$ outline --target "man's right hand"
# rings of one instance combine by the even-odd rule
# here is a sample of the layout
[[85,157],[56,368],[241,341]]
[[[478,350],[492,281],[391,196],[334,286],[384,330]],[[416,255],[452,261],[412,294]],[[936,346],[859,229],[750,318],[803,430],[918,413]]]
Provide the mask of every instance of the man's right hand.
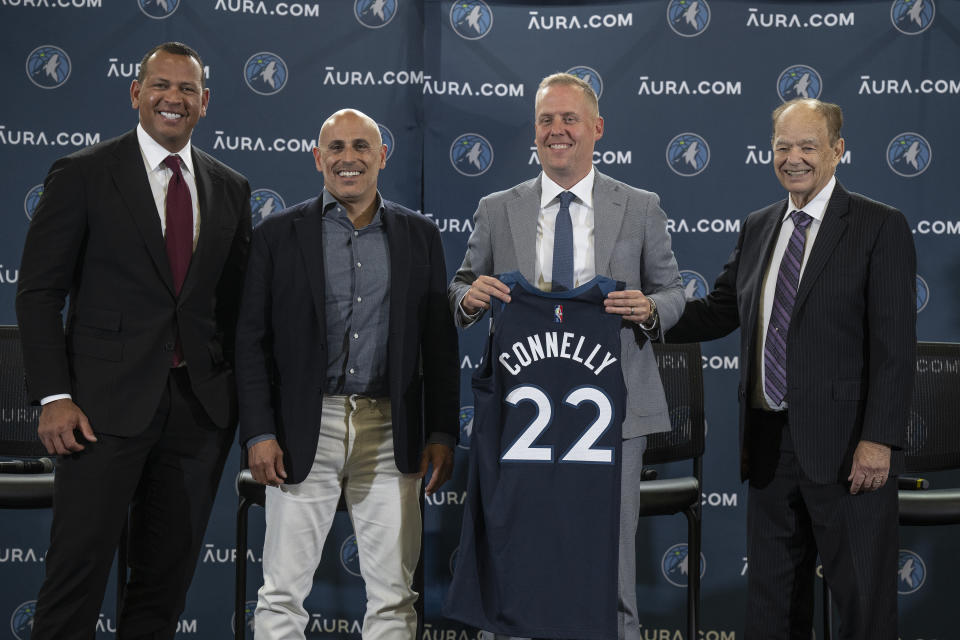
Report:
[[482,310],[489,309],[492,297],[509,303],[511,299],[509,294],[510,290],[505,284],[495,277],[482,275],[475,280],[460,302],[461,308],[466,315],[473,315]]
[[283,453],[276,439],[269,439],[257,443],[248,448],[248,464],[254,479],[259,483],[275,487],[283,483],[287,477],[285,471],[283,463]]
[[88,419],[81,409],[70,398],[62,398],[43,405],[39,419],[38,428],[38,435],[49,454],[66,455],[84,450],[85,446],[75,437],[75,430],[79,430],[84,439],[89,442],[97,441]]

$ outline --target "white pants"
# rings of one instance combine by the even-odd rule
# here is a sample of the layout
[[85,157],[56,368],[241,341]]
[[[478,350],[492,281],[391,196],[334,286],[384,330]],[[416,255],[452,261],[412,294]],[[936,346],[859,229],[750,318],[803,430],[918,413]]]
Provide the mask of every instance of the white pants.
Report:
[[414,605],[418,594],[411,588],[421,542],[420,479],[414,474],[400,474],[394,460],[389,400],[352,396],[324,396],[319,440],[313,467],[303,483],[266,488],[266,528],[263,558],[264,584],[259,591],[255,619],[256,640],[288,640],[303,637],[309,616],[303,605],[313,586],[313,579],[342,489],[356,535],[361,575],[365,582],[367,605],[361,636],[366,640],[414,640],[417,621]]

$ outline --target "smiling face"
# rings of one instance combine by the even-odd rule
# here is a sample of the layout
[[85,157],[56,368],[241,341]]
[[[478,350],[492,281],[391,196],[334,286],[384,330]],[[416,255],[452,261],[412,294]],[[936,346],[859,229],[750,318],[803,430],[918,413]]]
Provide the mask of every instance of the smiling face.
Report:
[[779,117],[775,123],[773,140],[774,166],[778,179],[791,195],[795,207],[801,208],[811,201],[830,180],[844,152],[844,141],[841,137],[831,144],[826,119],[811,106],[802,102],[788,107]]
[[540,161],[544,171],[550,178],[565,189],[572,187],[589,173],[592,166],[595,142],[603,136],[603,118],[594,113],[581,88],[566,84],[552,84],[538,91],[535,113],[536,144]]
[[210,90],[203,88],[201,67],[194,58],[159,50],[147,60],[142,82],[134,79],[130,89],[132,107],[138,109],[140,122],[144,129],[151,137],[168,151],[177,152],[186,145],[199,118],[205,116]]
[[386,146],[382,144],[379,129],[374,121],[356,110],[342,110],[330,117],[322,126],[317,146],[313,150],[317,169],[323,174],[325,187],[337,200],[346,205],[358,206],[362,209],[370,205],[376,198],[378,172],[385,167]]

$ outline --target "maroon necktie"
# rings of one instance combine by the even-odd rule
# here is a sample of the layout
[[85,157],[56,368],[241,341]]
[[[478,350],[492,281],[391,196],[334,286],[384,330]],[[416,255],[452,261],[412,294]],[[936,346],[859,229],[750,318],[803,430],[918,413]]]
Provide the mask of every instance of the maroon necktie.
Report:
[[[191,260],[193,248],[193,216],[191,195],[181,170],[179,156],[171,155],[164,159],[164,163],[172,172],[167,191],[166,202],[166,232],[165,239],[166,251],[173,278],[174,292],[179,295]],[[179,336],[177,336],[173,365],[178,366],[183,360]]]

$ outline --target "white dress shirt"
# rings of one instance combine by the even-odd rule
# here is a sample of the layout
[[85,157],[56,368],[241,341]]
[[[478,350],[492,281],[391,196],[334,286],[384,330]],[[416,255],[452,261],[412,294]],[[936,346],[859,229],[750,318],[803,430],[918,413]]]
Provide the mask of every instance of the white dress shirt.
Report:
[[768,323],[772,310],[779,268],[795,226],[790,215],[793,211],[802,210],[813,219],[808,227],[798,285],[802,279],[805,268],[826,211],[826,208],[836,184],[836,177],[832,177],[823,189],[806,205],[800,210],[794,205],[792,197],[788,197],[788,206],[784,215],[779,235],[764,278],[757,326],[759,345],[757,352],[758,366],[761,373],[752,393],[752,406],[776,410],[786,409],[788,403],[773,404],[765,390],[765,381],[766,373],[763,364],[763,357]]
[[[166,195],[169,181],[174,173],[162,161],[172,153],[157,143],[138,123],[137,134],[141,152],[160,220],[162,233],[165,237],[166,227]],[[191,195],[194,229],[193,239],[195,250],[198,237],[200,216],[195,175],[192,159],[191,144],[189,139],[185,146],[175,153],[181,158],[181,170]]]
[[555,227],[557,215],[560,207],[559,194],[566,190],[576,195],[569,208],[573,231],[574,269],[574,287],[584,284],[595,277],[594,222],[593,191],[595,170],[592,166],[589,173],[570,189],[565,189],[556,183],[544,173],[541,174],[541,195],[540,212],[537,223],[536,250],[536,258],[534,270],[535,286],[544,291],[550,291],[552,287],[552,275]]

